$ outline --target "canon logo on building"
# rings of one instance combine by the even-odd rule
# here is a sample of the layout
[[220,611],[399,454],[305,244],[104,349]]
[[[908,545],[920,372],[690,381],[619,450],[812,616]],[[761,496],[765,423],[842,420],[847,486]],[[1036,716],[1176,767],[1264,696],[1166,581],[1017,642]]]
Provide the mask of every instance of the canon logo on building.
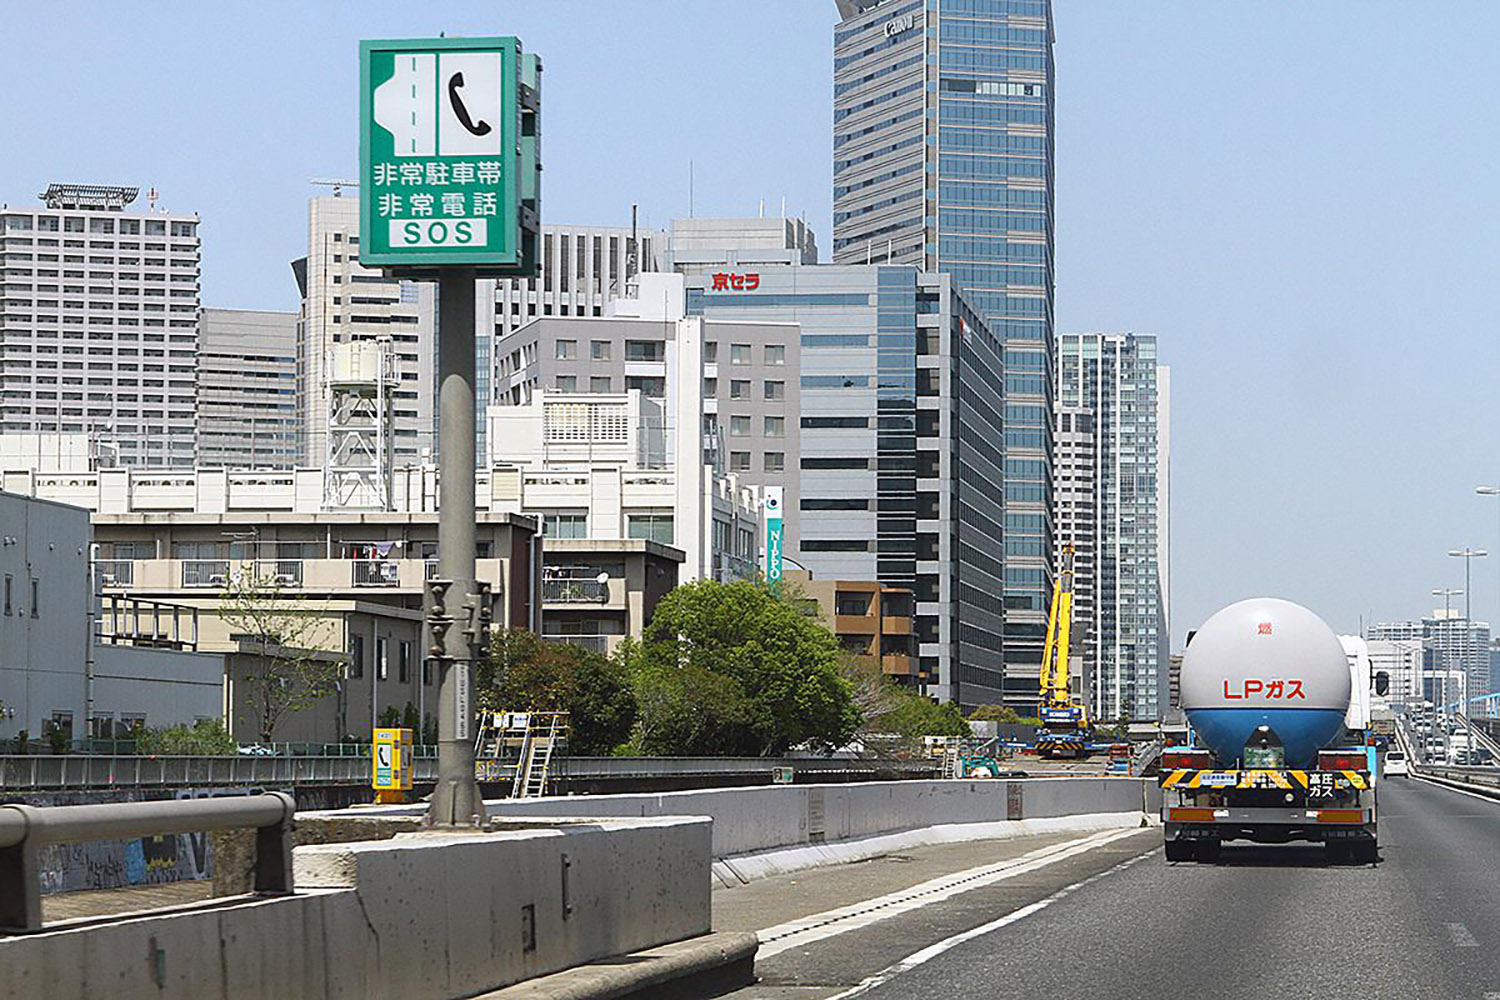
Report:
[[907,14],[894,18],[886,22],[884,26],[884,33],[886,37],[893,37],[914,27],[915,21],[915,13],[907,13]]

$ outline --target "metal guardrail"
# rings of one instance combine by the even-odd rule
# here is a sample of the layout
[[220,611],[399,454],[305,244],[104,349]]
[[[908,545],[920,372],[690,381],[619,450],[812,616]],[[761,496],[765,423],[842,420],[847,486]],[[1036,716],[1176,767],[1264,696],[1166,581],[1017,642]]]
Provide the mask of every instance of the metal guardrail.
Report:
[[[369,784],[372,769],[368,756],[214,757],[39,755],[0,757],[0,793],[131,788],[249,787],[284,788]],[[937,759],[897,760],[821,758],[674,758],[564,757],[553,763],[555,778],[589,780],[691,777],[770,777],[775,768],[791,766],[795,772],[856,777],[891,773],[913,777],[934,777],[941,769]],[[434,782],[437,776],[437,760],[429,756],[414,759],[413,780],[419,784]]]
[[1496,790],[1496,797],[1500,797],[1500,767],[1490,766],[1465,767],[1461,766],[1422,765],[1416,768],[1416,773],[1420,776],[1434,777],[1455,783]]
[[260,893],[290,893],[293,888],[291,829],[296,802],[288,793],[272,792],[263,794],[214,798],[42,807],[19,805],[0,806],[0,931],[22,932],[42,929],[40,873],[40,849],[50,845],[251,827],[257,830],[253,888]]

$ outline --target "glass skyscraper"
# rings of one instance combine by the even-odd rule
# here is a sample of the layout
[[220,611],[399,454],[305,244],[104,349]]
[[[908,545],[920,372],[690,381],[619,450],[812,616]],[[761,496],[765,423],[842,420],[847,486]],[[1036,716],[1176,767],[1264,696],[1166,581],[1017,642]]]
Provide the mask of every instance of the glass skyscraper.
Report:
[[1167,470],[1159,467],[1159,410],[1156,337],[1127,334],[1064,334],[1059,337],[1058,410],[1059,457],[1055,468],[1059,542],[1075,545],[1079,600],[1074,629],[1080,634],[1089,694],[1096,718],[1108,722],[1119,718],[1154,721],[1166,706],[1168,634],[1161,577],[1161,540],[1167,521],[1163,487]]
[[1004,591],[1004,677],[985,669],[969,679],[979,687],[1004,690],[1004,702],[1024,708],[1035,704],[1052,570],[1051,482],[1053,378],[1053,35],[1050,0],[836,0],[841,19],[834,36],[834,262],[839,263],[900,263],[949,274],[1004,347],[1004,476],[987,487],[1004,496]]

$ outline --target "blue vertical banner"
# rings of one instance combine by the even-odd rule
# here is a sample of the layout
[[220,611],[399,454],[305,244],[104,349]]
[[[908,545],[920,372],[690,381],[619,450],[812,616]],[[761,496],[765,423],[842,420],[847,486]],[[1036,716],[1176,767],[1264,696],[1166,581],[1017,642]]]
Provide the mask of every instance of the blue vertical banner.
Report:
[[781,581],[783,574],[783,486],[766,486],[763,504],[765,535],[765,576],[768,582],[774,583]]

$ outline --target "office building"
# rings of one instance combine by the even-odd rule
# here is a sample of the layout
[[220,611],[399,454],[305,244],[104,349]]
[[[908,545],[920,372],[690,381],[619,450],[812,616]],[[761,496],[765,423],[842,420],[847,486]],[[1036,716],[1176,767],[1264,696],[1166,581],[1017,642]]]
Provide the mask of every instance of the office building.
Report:
[[1394,707],[1407,707],[1423,699],[1423,679],[1431,658],[1429,646],[1421,637],[1403,639],[1367,639],[1366,644],[1373,672],[1385,671],[1389,678],[1387,701]]
[[[761,507],[759,491],[737,472],[720,473],[706,460],[701,423],[689,419],[679,432],[668,433],[665,400],[649,398],[636,388],[624,393],[582,393],[538,388],[525,404],[492,406],[488,412],[493,444],[490,459],[491,505],[514,510],[539,518],[549,552],[571,540],[607,541],[625,539],[654,542],[682,551],[681,581],[704,579],[727,581],[757,576]],[[698,379],[683,387],[696,393]],[[683,354],[688,352],[681,341],[674,344]]]
[[[701,442],[703,463],[751,488],[782,486],[787,509],[792,509],[800,493],[796,464],[800,449],[801,349],[796,323],[685,317],[684,278],[669,274],[645,274],[633,281],[633,297],[614,300],[607,316],[596,318],[541,318],[497,342],[497,400],[500,405],[524,405],[545,390],[563,393],[617,393],[635,390],[648,399],[660,400],[667,461],[676,464],[679,449],[686,467],[690,438]],[[789,522],[783,539],[788,558],[801,559],[798,527]],[[511,460],[508,442],[496,438],[489,447],[492,462]]]
[[912,621],[914,607],[912,591],[888,586],[872,581],[829,580],[815,578],[805,571],[791,570],[784,576],[797,599],[806,602],[805,610],[819,618],[835,636],[843,653],[857,664],[905,686],[914,686],[927,679],[919,671],[914,645]]
[[720,269],[755,268],[773,265],[815,264],[819,261],[815,234],[803,219],[783,216],[772,217],[693,219],[673,220],[668,231],[663,269],[688,274]]
[[307,255],[291,263],[301,298],[296,335],[296,410],[299,419],[301,464],[322,467],[328,459],[332,364],[335,345],[389,338],[394,350],[400,386],[393,391],[393,458],[396,466],[435,460],[436,287],[434,282],[387,280],[380,271],[359,265],[359,199],[337,195],[312,198],[309,204],[309,239]]
[[198,216],[158,208],[153,190],[144,210],[136,205],[137,187],[51,184],[41,196],[41,206],[0,206],[0,425],[0,433],[90,434],[110,442],[124,464],[160,466],[194,462],[199,306],[200,245]]
[[1407,620],[1376,623],[1369,631],[1370,639],[1424,641],[1432,652],[1423,697],[1452,703],[1483,696],[1492,692],[1490,665],[1490,625],[1486,622],[1467,619],[1456,609],[1435,609],[1431,615],[1418,620]]
[[296,401],[297,313],[208,308],[202,311],[198,361],[197,465],[208,468],[291,468],[299,462]]
[[1005,349],[1006,529],[1008,551],[1006,662],[1033,674],[1040,660],[1053,565],[1050,490],[1052,480],[1054,156],[1053,32],[1050,0],[835,0],[840,21],[834,28],[833,221],[832,257],[835,263],[902,263],[948,274]]
[[1077,561],[1088,570],[1088,578],[1074,581],[1088,596],[1084,647],[1096,716],[1109,721],[1123,716],[1140,721],[1158,720],[1169,699],[1168,646],[1159,565],[1162,556],[1160,488],[1156,338],[1131,334],[1064,334],[1059,338],[1057,384],[1058,458],[1053,470],[1058,540],[1074,543]]
[[[800,327],[800,403],[786,412],[800,423],[800,446],[787,452],[798,459],[799,498],[785,502],[788,530],[798,537],[797,559],[818,578],[873,581],[914,591],[918,670],[929,678],[927,693],[970,707],[1002,700],[1018,707],[1035,706],[1042,634],[1037,632],[1032,650],[1017,650],[1018,673],[1011,676],[1006,613],[1024,610],[1044,630],[1043,569],[1012,564],[1011,538],[1022,539],[1022,553],[1042,551],[1027,538],[1046,524],[1047,515],[1004,506],[1009,485],[1002,346],[946,275],[926,273],[913,266],[860,265],[784,266],[714,271],[687,276],[686,312],[713,324],[778,322]],[[734,377],[721,352],[718,378]]]

